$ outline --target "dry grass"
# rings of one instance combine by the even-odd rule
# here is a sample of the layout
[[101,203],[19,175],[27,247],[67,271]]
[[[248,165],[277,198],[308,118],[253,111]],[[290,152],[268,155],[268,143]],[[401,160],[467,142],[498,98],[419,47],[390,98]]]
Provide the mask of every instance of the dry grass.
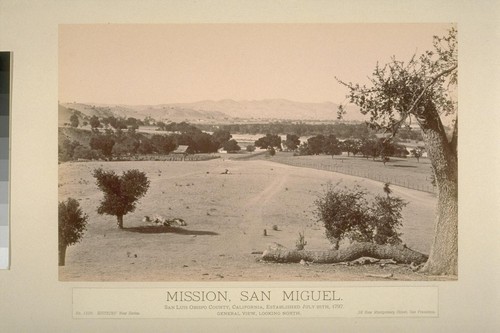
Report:
[[[299,232],[305,231],[306,248],[310,250],[328,248],[329,244],[324,234],[324,229],[313,217],[314,201],[322,191],[324,184],[341,180],[346,187],[358,183],[372,192],[382,193],[382,183],[325,171],[294,167],[263,160],[243,161],[217,159],[203,162],[163,162],[157,161],[64,163],[59,166],[59,201],[71,197],[78,199],[83,209],[89,216],[88,230],[81,242],[68,248],[66,266],[60,269],[60,280],[109,281],[153,281],[256,280],[373,280],[364,273],[381,274],[389,270],[398,280],[427,280],[436,278],[414,273],[407,267],[398,266],[381,268],[375,265],[356,267],[333,265],[268,264],[258,261],[259,253],[274,241],[293,249]],[[117,230],[115,216],[99,216],[96,211],[101,196],[90,173],[98,166],[119,172],[134,168],[145,172],[151,181],[151,187],[134,212],[124,216],[124,230]],[[404,212],[403,239],[409,247],[428,254],[431,241],[436,201],[434,196],[428,193],[393,187],[395,194],[410,202]],[[142,222],[142,216],[157,213],[169,218],[180,217],[188,223],[187,227],[151,227]],[[230,174],[222,174],[227,168]],[[265,228],[268,236],[262,235]]]
[[360,156],[335,156],[333,157],[325,155],[309,156],[293,156],[293,153],[284,153],[282,152],[271,158],[273,161],[290,165],[313,168],[315,169],[332,171],[371,179],[383,182],[388,182],[392,184],[431,193],[435,193],[435,189],[431,183],[431,167],[430,160],[426,158],[420,158],[419,163],[414,157],[402,158],[391,157],[389,162],[384,165],[381,160],[369,158],[367,159]]

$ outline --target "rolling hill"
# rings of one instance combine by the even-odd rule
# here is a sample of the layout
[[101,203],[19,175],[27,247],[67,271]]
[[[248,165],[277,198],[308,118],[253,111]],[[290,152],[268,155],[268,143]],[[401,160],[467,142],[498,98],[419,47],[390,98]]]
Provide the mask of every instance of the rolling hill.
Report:
[[[251,100],[238,101],[227,99],[214,102],[210,100],[191,103],[178,103],[155,105],[119,105],[72,103],[61,103],[59,109],[59,123],[67,122],[71,114],[76,111],[90,117],[95,115],[100,118],[112,116],[119,117],[131,117],[142,119],[149,116],[159,121],[170,122],[178,122],[185,121],[195,123],[231,123],[246,120],[258,121],[263,120],[321,121],[320,120],[332,121],[336,120],[338,104],[332,102],[314,103],[297,102],[283,99]],[[348,106],[345,120],[354,121],[364,120],[356,109]]]

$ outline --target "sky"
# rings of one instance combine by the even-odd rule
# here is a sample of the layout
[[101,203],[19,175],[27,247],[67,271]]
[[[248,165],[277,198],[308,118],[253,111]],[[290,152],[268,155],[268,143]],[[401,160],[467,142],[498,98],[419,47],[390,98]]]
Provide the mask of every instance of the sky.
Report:
[[203,24],[127,25],[110,24],[106,25],[59,25],[59,102],[73,102],[105,104],[151,105],[227,99],[240,100],[256,100],[280,98],[302,102],[344,102],[347,90],[336,81],[335,77],[348,82],[365,83],[377,63],[387,63],[394,56],[401,60],[408,60],[412,55],[432,48],[432,35],[445,35],[451,24]]

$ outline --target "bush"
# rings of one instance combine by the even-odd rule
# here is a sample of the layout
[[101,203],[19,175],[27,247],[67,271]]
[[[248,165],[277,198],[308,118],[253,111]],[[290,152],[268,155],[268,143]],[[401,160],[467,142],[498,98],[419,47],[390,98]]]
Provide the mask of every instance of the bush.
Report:
[[254,152],[256,149],[257,148],[253,145],[249,145],[246,147],[246,151],[250,152]]
[[306,245],[307,245],[307,241],[305,241],[305,233],[303,232],[299,232],[299,236],[296,242],[296,249],[299,251],[304,250]]
[[89,159],[89,160],[93,158],[93,154],[91,150],[91,149],[88,148],[80,145],[76,147],[73,154],[73,158],[76,160],[81,159]]
[[367,193],[358,186],[356,186],[352,189],[344,188],[339,188],[329,185],[326,190],[324,196],[319,198],[315,201],[316,209],[315,213],[319,221],[323,222],[326,230],[326,236],[332,243],[335,249],[338,249],[340,240],[346,238],[352,241],[369,242],[380,244],[396,244],[401,243],[400,234],[397,230],[401,227],[402,219],[401,211],[407,203],[400,198],[391,196],[388,183],[384,188],[386,196],[377,195],[370,204],[366,198]]

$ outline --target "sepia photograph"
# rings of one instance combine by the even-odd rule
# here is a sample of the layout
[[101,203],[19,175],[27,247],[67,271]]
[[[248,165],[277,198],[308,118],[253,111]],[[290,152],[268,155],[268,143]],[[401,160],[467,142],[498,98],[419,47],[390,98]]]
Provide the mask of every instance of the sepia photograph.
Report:
[[59,281],[157,282],[164,281],[453,281],[458,279],[458,27],[452,23],[322,24],[288,24],[60,24],[58,34],[58,255]]
[[498,284],[499,232],[498,158],[495,145],[500,139],[499,87],[500,67],[499,26],[500,6],[493,0],[478,2],[439,0],[402,1],[280,0],[168,0],[47,1],[0,0],[0,51],[10,57],[8,116],[0,127],[8,130],[8,159],[0,168],[8,167],[7,205],[0,237],[8,261],[0,273],[0,332],[208,332],[467,332],[476,331],[493,332],[500,325]]

